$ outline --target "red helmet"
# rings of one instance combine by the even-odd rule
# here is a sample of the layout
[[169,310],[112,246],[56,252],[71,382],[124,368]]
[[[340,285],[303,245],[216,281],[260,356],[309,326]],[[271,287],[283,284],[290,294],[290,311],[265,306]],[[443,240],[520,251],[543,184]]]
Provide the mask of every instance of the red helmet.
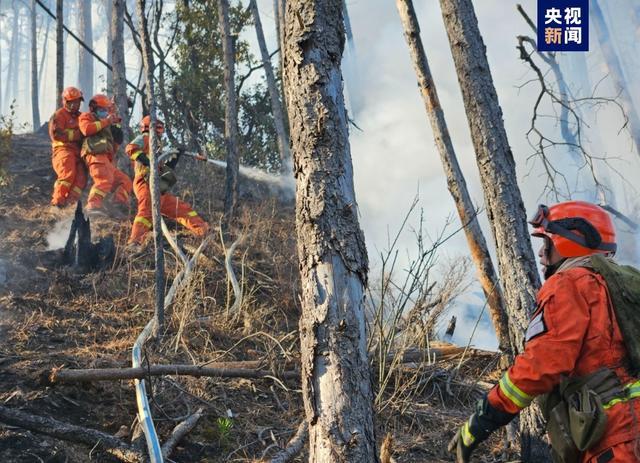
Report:
[[90,108],[100,107],[101,108],[109,108],[113,105],[113,101],[110,98],[103,94],[96,94],[90,99],[89,104]]
[[[151,123],[151,119],[150,115],[144,116],[139,125],[140,131],[144,133],[149,131],[149,128]],[[164,133],[164,122],[157,118],[155,128],[156,133],[160,135]]]
[[70,86],[70,87],[65,88],[63,92],[62,93],[62,97],[63,103],[65,103],[69,101],[78,100],[76,99],[84,100],[82,92],[77,88],[75,87]]
[[560,255],[565,258],[572,257],[586,256],[599,253],[615,253],[617,247],[615,230],[612,219],[606,211],[597,205],[583,201],[568,201],[548,207],[540,204],[534,218],[528,222],[535,227],[533,231],[532,236],[549,238]]

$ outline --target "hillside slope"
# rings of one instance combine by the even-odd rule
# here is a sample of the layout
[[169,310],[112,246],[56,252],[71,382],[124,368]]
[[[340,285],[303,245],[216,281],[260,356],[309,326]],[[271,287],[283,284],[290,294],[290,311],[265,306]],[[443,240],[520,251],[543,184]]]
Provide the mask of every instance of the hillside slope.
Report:
[[[136,404],[132,380],[52,385],[42,381],[52,369],[129,367],[133,342],[153,314],[153,255],[151,247],[139,256],[124,251],[131,221],[100,220],[92,224],[93,237],[112,235],[117,246],[114,266],[103,272],[80,275],[60,265],[60,252],[53,249],[64,244],[73,210],[58,212],[48,206],[53,181],[48,140],[35,134],[14,137],[14,147],[8,168],[12,182],[0,191],[0,401],[1,406],[116,435],[125,442],[143,443],[136,436]],[[295,432],[303,411],[298,379],[277,379],[283,371],[295,369],[298,352],[298,278],[292,203],[281,197],[277,188],[245,178],[241,179],[242,205],[234,235],[242,237],[231,260],[244,292],[239,311],[229,312],[234,300],[223,265],[225,253],[216,231],[188,285],[180,291],[168,314],[166,330],[161,339],[146,346],[147,364],[204,364],[235,361],[273,372],[270,379],[243,379],[155,377],[148,380],[153,417],[162,443],[174,427],[201,406],[205,416],[170,457],[176,462],[260,461],[274,455]],[[461,355],[433,363],[406,363],[395,373],[377,419],[380,442],[389,432],[394,438],[393,451],[395,462],[433,462],[452,461],[445,448],[448,440],[470,411],[474,400],[482,393],[484,381],[496,379],[496,356],[489,353],[467,353],[459,375],[451,374]],[[95,448],[0,423],[0,462],[107,462],[120,461]],[[180,162],[178,192],[217,230],[222,208],[224,170],[189,159]],[[182,265],[169,247],[166,253],[167,288]],[[506,461],[499,449],[499,435],[480,461]],[[193,252],[200,241],[173,228],[187,253]],[[408,396],[403,388],[409,384],[417,390]]]

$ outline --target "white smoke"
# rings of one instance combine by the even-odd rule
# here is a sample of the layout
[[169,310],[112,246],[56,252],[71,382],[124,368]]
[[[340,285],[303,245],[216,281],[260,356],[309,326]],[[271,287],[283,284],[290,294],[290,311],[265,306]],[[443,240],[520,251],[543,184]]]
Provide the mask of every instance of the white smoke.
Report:
[[52,230],[48,233],[47,237],[47,241],[48,245],[47,250],[54,250],[64,248],[68,238],[71,225],[73,220],[73,216],[72,215],[65,217],[58,220],[54,225]]

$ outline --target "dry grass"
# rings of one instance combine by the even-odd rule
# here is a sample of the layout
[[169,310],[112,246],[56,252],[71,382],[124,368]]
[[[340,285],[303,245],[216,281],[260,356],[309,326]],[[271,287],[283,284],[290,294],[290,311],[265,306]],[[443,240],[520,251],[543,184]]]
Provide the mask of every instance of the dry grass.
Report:
[[[13,158],[8,170],[15,173],[11,187],[0,192],[0,259],[9,263],[9,279],[0,296],[0,401],[15,407],[113,433],[121,431],[132,435],[135,419],[135,396],[130,381],[58,386],[46,389],[39,384],[40,373],[54,367],[87,368],[130,366],[131,347],[142,328],[153,315],[153,250],[132,258],[124,252],[130,224],[106,220],[93,222],[94,238],[112,234],[117,246],[117,256],[112,268],[96,274],[78,275],[57,266],[55,252],[46,252],[48,232],[62,216],[47,207],[53,179],[50,174],[27,174],[35,166],[48,165],[48,147],[35,137],[26,136],[16,142],[26,156]],[[188,284],[179,290],[166,318],[166,329],[159,340],[148,343],[144,354],[149,364],[185,363],[203,365],[216,361],[259,360],[276,374],[298,359],[299,284],[292,205],[270,195],[268,188],[242,181],[242,206],[231,236],[243,236],[230,260],[242,289],[242,302],[236,312],[228,310],[235,300],[224,267],[224,247],[218,238],[209,241]],[[274,455],[294,434],[303,411],[298,381],[173,377],[148,379],[153,414],[161,440],[167,436],[175,425],[202,405],[206,414],[174,456],[176,462],[233,462],[260,461]],[[390,432],[393,437],[392,453],[396,462],[452,461],[444,452],[445,442],[466,416],[484,388],[467,380],[477,375],[490,379],[496,359],[490,356],[469,355],[455,377],[453,372],[459,360],[411,365],[397,362],[397,355],[376,373],[379,438]],[[427,348],[432,345],[435,322],[442,316],[461,289],[466,266],[451,267],[450,279],[440,279],[435,270],[435,253],[426,253],[406,285],[389,266],[383,274],[384,291],[376,295],[372,285],[372,349],[380,353],[401,353],[410,348]],[[191,162],[181,167],[179,190],[214,227],[218,224],[222,203],[223,172]],[[18,456],[30,452],[42,458],[60,454],[60,461],[85,462],[90,449],[0,427],[0,460],[21,461]],[[166,252],[167,289],[183,264],[169,248]],[[193,253],[200,241],[171,226],[188,255]],[[403,294],[396,287],[414,288]],[[100,455],[99,461],[114,461]]]

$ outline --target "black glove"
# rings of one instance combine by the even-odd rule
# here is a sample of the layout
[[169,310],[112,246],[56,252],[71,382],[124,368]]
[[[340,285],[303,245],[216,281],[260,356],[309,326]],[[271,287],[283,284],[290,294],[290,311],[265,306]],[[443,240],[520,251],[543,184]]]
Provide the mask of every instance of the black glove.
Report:
[[500,427],[509,423],[516,415],[504,412],[495,408],[490,404],[486,396],[477,402],[475,411],[460,429],[456,433],[448,445],[448,451],[456,454],[456,463],[466,463],[470,462],[471,454],[479,444],[488,438],[490,434]]
[[111,132],[115,143],[119,145],[123,144],[124,136],[123,131],[120,125],[121,124],[114,124],[110,126]]
[[143,153],[140,153],[136,159],[136,162],[138,162],[146,167],[150,167],[150,163],[148,157]]

